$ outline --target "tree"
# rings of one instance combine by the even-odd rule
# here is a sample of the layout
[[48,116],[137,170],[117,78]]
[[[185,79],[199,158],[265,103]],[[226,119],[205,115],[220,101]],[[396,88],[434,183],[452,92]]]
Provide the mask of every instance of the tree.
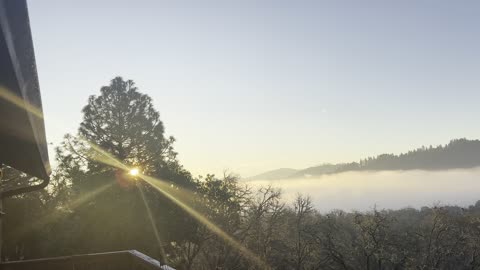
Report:
[[[61,146],[57,149],[58,173],[70,185],[73,192],[71,200],[85,201],[81,203],[70,203],[71,217],[81,221],[70,225],[82,233],[71,238],[70,244],[76,253],[94,252],[123,249],[138,249],[152,256],[165,260],[164,250],[169,248],[170,239],[181,239],[193,226],[185,222],[188,218],[178,207],[144,183],[138,182],[127,176],[126,168],[137,167],[145,174],[180,187],[192,189],[195,185],[190,174],[179,163],[173,148],[174,138],[165,136],[164,127],[150,97],[139,92],[133,81],[115,77],[109,85],[102,87],[98,96],[90,96],[88,103],[83,109],[83,120],[80,125],[78,136],[67,135]],[[159,231],[163,238],[159,244],[155,236]],[[143,193],[136,188],[140,185],[144,189]],[[86,234],[93,236],[88,239],[82,236]],[[152,211],[151,216],[146,210]],[[149,210],[145,207],[148,202]]]
[[168,170],[168,165],[177,164],[176,154],[173,150],[174,137],[166,138],[164,134],[164,126],[159,117],[159,113],[154,109],[152,100],[149,96],[139,93],[133,81],[129,80],[125,81],[120,77],[115,77],[108,86],[101,87],[101,96],[90,96],[88,103],[82,110],[84,115],[83,120],[80,125],[79,135],[109,153],[113,155],[123,163],[129,166],[141,166],[142,171],[147,174],[158,173],[161,169]]
[[[19,195],[3,197],[3,206],[6,214],[2,219],[3,240],[2,245],[2,259],[6,261],[11,260],[19,260],[25,258],[36,258],[44,256],[59,248],[50,244],[55,236],[54,228],[45,222],[47,217],[53,217],[52,214],[65,198],[65,186],[56,180],[58,179],[55,175],[50,178],[50,185],[48,189],[41,189],[34,192],[24,193]],[[40,180],[30,176],[12,168],[4,165],[2,168],[4,176],[0,182],[2,191],[13,187],[24,186]]]
[[[213,175],[209,175],[199,181],[197,210],[231,237],[235,238],[237,242],[244,244],[246,231],[243,216],[251,198],[251,193],[250,189],[239,186],[237,176],[225,174],[223,178],[217,178]],[[196,237],[204,241],[199,243],[204,247],[200,251],[203,260],[193,268],[220,269],[230,269],[241,266],[245,262],[237,249],[229,244],[220,236],[214,233],[203,226],[200,226]]]

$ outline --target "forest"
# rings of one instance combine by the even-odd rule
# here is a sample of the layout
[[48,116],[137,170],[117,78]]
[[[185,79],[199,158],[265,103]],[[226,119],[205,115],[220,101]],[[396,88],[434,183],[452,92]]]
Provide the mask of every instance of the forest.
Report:
[[[282,196],[282,191],[272,186],[253,188],[240,181],[234,174],[194,176],[181,165],[174,148],[175,138],[165,134],[165,128],[149,96],[141,93],[133,81],[116,77],[96,95],[90,97],[82,111],[83,119],[76,134],[67,134],[55,153],[56,164],[49,187],[44,190],[3,199],[5,215],[3,219],[3,259],[7,261],[99,252],[135,249],[178,269],[465,269],[480,269],[480,202],[467,208],[439,205],[418,209],[384,210],[374,207],[368,212],[347,212],[336,210],[323,214],[315,209],[309,197],[300,194],[289,203]],[[406,169],[420,166],[435,169],[457,163],[477,165],[478,142],[461,139],[441,147],[421,149],[397,156],[383,155],[362,161],[358,165],[360,169]],[[3,184],[13,185],[35,179],[6,166]],[[128,174],[129,168],[138,168],[141,172],[139,176]]]
[[247,178],[249,180],[270,180],[308,177],[321,175],[355,171],[371,171],[394,170],[437,170],[460,169],[472,168],[480,166],[480,140],[469,140],[465,138],[451,140],[448,144],[442,145],[425,147],[425,146],[400,154],[381,154],[374,157],[369,157],[356,162],[332,164],[328,163],[299,170],[284,168],[270,171]]

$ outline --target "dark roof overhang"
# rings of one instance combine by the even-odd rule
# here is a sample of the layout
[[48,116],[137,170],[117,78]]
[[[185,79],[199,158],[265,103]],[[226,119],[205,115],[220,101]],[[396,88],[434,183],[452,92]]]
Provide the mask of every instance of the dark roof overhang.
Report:
[[25,0],[0,0],[0,162],[31,175],[45,180],[42,185],[48,183],[50,169],[41,100],[32,39],[26,2]]

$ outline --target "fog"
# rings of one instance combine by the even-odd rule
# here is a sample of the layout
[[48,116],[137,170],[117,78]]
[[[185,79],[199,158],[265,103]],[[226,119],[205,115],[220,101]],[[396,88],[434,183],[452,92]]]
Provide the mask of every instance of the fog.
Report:
[[398,209],[406,207],[419,208],[423,206],[432,206],[436,204],[466,206],[473,204],[480,199],[480,168],[466,170],[430,171],[391,171],[369,172],[350,172],[299,179],[246,181],[250,186],[255,187],[270,185],[281,189],[285,198],[288,203],[299,193],[310,196],[316,208],[322,212],[326,212],[334,209],[351,210],[369,210],[375,206],[380,209]]

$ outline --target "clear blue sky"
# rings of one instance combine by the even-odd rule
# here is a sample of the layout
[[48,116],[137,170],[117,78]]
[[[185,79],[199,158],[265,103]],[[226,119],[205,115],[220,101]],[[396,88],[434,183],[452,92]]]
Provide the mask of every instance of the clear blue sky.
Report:
[[247,176],[267,170],[282,167],[302,168],[325,162],[356,161],[363,157],[384,153],[397,153],[423,145],[446,143],[454,137],[480,138],[480,5],[475,1],[175,1],[44,1],[29,1],[29,9],[46,122],[48,140],[56,145],[66,132],[75,132],[81,119],[81,110],[90,95],[99,93],[99,89],[117,75],[134,80],[142,92],[151,95],[169,134],[177,138],[176,148],[183,164],[195,174],[220,173],[225,169]]

